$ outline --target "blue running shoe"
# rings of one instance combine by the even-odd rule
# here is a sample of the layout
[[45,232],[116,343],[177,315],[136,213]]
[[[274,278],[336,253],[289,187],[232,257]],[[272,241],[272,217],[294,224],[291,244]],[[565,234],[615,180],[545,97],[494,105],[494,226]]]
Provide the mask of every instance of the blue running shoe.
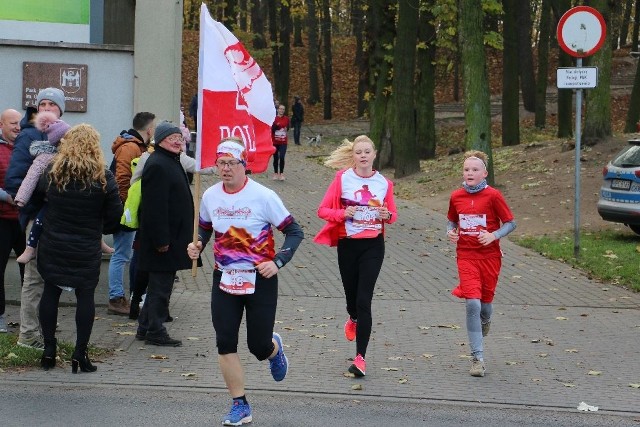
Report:
[[270,361],[270,367],[271,373],[275,381],[282,381],[285,377],[288,371],[288,359],[284,353],[282,341],[281,336],[277,333],[273,332],[273,339],[277,342],[279,350],[275,356]]
[[249,404],[244,402],[240,399],[234,399],[232,405],[231,410],[223,420],[223,426],[238,426],[249,423],[252,421],[251,409]]

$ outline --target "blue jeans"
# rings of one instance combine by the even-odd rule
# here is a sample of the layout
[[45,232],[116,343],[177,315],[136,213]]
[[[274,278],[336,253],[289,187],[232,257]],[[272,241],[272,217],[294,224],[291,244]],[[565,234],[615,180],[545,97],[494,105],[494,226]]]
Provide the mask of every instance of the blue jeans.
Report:
[[135,231],[123,231],[121,230],[113,234],[114,248],[114,252],[111,257],[109,265],[109,300],[125,296],[123,284],[124,278],[124,271],[126,263],[130,262],[132,254],[132,246],[135,235]]

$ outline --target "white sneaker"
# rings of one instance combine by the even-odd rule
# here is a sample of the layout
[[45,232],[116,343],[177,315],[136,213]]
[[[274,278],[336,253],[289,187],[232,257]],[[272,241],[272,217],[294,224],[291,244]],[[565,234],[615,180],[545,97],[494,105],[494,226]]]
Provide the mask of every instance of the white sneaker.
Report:
[[484,377],[485,373],[485,367],[483,361],[474,358],[472,361],[472,365],[470,370],[469,372],[471,376],[478,377]]

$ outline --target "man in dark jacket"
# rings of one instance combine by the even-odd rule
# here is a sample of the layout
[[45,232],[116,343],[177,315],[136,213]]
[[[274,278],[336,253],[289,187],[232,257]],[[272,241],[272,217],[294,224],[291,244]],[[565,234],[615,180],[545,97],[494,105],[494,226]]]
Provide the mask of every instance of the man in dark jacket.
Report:
[[[121,202],[125,204],[130,186],[130,181],[132,176],[131,163],[133,159],[138,158],[146,151],[155,129],[155,114],[148,112],[139,112],[133,118],[132,128],[127,131],[123,130],[113,143],[111,149],[114,156],[113,162],[114,166],[113,171],[118,186]],[[109,263],[109,294],[108,313],[126,316],[130,311],[129,303],[125,295],[123,283],[125,265],[132,260],[132,246],[136,231],[129,229],[120,229],[113,234],[114,250]],[[130,269],[136,267],[131,262]],[[130,283],[130,288],[134,287]]]
[[294,102],[292,108],[292,112],[291,123],[294,130],[293,134],[294,138],[294,143],[297,145],[301,145],[300,139],[301,131],[302,124],[304,120],[304,108],[299,96],[294,96]]
[[[20,131],[20,124],[21,115],[17,110],[7,109],[0,114],[0,333],[7,333],[7,324],[4,316],[5,310],[5,300],[4,277],[11,250],[17,255],[24,251],[26,244],[26,237],[18,221],[18,208],[13,203],[12,197],[4,190],[5,175],[9,163],[15,140]],[[20,276],[24,276],[24,264],[19,264]]]
[[182,341],[170,338],[163,324],[167,314],[167,309],[176,271],[190,268],[192,264],[185,249],[192,239],[194,212],[194,204],[186,174],[179,161],[183,140],[180,128],[169,122],[161,122],[155,129],[155,151],[149,156],[142,173],[139,239],[140,243],[138,267],[149,272],[147,295],[139,317],[139,323],[136,338],[149,344],[163,346],[182,346]]
[[[41,336],[38,315],[38,307],[44,285],[43,279],[37,270],[35,262],[26,263],[23,285],[21,289],[20,326],[20,332],[17,344],[23,347],[29,347],[37,349],[44,349],[44,344]],[[36,128],[30,120],[28,113],[21,122],[21,130],[15,141],[14,148],[5,178],[5,190],[14,198],[33,161],[29,150],[34,141],[47,140],[47,136]],[[63,115],[65,108],[65,95],[61,89],[49,87],[40,91],[36,98],[36,105],[38,112],[49,111],[55,114],[58,119]],[[19,218],[21,225],[28,235],[34,218],[39,210],[35,203],[30,202],[20,209]]]

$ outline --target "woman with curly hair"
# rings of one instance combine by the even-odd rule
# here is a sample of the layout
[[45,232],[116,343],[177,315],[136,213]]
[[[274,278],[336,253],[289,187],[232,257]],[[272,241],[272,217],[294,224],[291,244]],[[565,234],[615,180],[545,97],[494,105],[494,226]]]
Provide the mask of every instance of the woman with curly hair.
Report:
[[318,216],[328,222],[314,238],[315,243],[337,246],[338,265],[345,294],[348,317],[344,325],[345,338],[349,341],[356,341],[356,356],[348,370],[356,376],[361,377],[365,375],[366,366],[365,357],[372,329],[372,318],[371,307],[374,289],[384,259],[385,245],[384,240],[385,224],[391,224],[397,220],[397,211],[393,194],[393,183],[373,168],[376,152],[372,139],[362,134],[352,141],[346,140],[325,160],[325,165],[340,169],[327,190],[318,210]]
[[37,268],[44,280],[44,288],[39,307],[39,315],[45,346],[40,365],[46,370],[56,366],[56,342],[55,333],[60,295],[63,290],[74,290],[77,301],[75,318],[77,331],[76,344],[72,359],[72,372],[76,374],[79,367],[82,372],[92,372],[97,369],[89,359],[87,349],[92,329],[95,312],[94,294],[99,278],[102,255],[101,245],[102,235],[112,233],[117,229],[123,210],[114,176],[105,166],[105,161],[100,145],[100,135],[91,125],[81,124],[71,128],[61,140],[57,153],[39,180],[34,199],[41,202],[46,198],[47,208],[43,221],[43,230],[38,247]]

